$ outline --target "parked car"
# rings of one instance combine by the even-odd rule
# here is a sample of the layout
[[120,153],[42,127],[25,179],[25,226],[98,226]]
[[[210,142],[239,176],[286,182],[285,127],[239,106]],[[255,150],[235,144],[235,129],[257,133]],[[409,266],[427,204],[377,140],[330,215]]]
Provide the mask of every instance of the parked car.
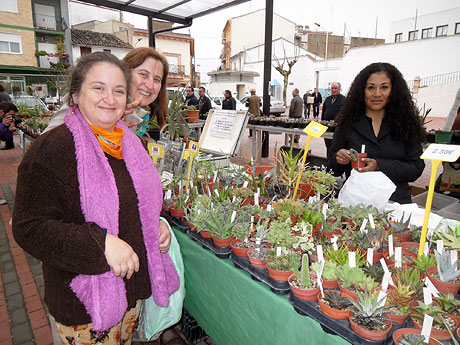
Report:
[[25,104],[28,108],[32,109],[36,109],[40,113],[45,113],[49,111],[50,110],[48,106],[39,98],[31,95],[19,95],[21,96],[17,96],[11,97],[13,103],[17,105],[21,104]]
[[[224,96],[210,96],[208,95],[211,101],[211,105],[213,109],[222,109],[222,103],[224,99]],[[239,111],[247,111],[247,107],[243,104],[239,100],[235,98],[236,104],[236,110]]]
[[[280,116],[282,114],[286,111],[286,107],[284,105],[283,101],[281,101],[272,96],[270,96],[270,115]],[[240,100],[243,105],[245,105],[246,111],[248,107],[246,104],[247,104],[249,97],[250,96],[245,96]],[[263,98],[261,97],[260,96],[262,105],[261,106],[261,114],[263,111]]]

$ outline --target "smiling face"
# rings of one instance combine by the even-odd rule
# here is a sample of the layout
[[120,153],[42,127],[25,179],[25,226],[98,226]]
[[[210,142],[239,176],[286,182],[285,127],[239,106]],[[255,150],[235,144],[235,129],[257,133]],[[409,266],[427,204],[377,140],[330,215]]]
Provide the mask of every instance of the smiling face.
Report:
[[99,62],[89,69],[78,93],[72,95],[74,104],[78,105],[80,111],[87,122],[92,125],[100,127],[109,131],[113,131],[115,124],[123,116],[126,106],[127,82],[121,69],[113,64],[106,62]]
[[333,83],[331,86],[331,94],[333,97],[337,97],[340,93],[340,88],[338,84],[337,83]]
[[161,88],[161,82],[163,78],[163,65],[160,61],[148,56],[142,64],[132,69],[131,85],[129,94],[132,99],[135,100],[141,97],[142,99],[140,106],[147,106],[156,100]]
[[367,81],[364,94],[365,98],[366,110],[367,113],[374,112],[380,112],[384,110],[389,100],[391,93],[392,86],[391,81],[387,74],[383,72],[379,72],[371,74]]

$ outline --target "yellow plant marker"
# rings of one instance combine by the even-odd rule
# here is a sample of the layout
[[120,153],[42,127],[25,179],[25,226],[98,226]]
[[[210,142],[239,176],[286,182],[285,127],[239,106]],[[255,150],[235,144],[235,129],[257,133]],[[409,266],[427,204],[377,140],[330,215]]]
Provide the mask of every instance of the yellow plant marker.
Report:
[[437,171],[441,162],[453,162],[457,160],[460,156],[460,146],[456,145],[436,144],[430,144],[421,157],[423,159],[432,161],[431,174],[429,185],[428,193],[426,202],[424,219],[420,242],[419,247],[418,255],[422,256],[424,252],[424,248],[426,240],[428,223],[430,211],[432,206],[432,201],[434,193],[434,188],[436,179]]
[[164,149],[165,149],[164,145],[160,144],[152,143],[148,143],[148,152],[150,156],[151,156],[153,160],[155,165],[156,165],[158,158],[164,158]]
[[322,136],[327,129],[327,126],[322,125],[316,122],[313,121],[309,123],[309,125],[302,131],[304,132],[308,135],[307,140],[307,142],[304,148],[304,153],[302,159],[301,169],[296,183],[295,190],[293,196],[293,200],[297,199],[296,198],[301,179],[303,173],[307,155],[308,150],[310,143],[312,137],[319,138]]
[[191,171],[191,170],[195,156],[199,153],[199,143],[194,141],[190,141],[189,144],[189,149],[184,152],[184,159],[187,159],[188,156],[190,159],[188,170],[186,185],[186,190],[188,190],[189,186]]

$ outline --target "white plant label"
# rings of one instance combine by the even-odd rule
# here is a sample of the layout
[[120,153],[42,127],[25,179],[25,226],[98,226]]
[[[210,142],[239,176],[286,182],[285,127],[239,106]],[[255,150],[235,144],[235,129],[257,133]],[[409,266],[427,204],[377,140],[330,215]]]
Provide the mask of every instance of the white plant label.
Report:
[[328,205],[329,204],[325,203],[322,208],[322,213],[325,218],[327,215]]
[[233,196],[232,200],[233,204],[236,200],[236,196]]
[[191,195],[190,194],[190,189],[187,189],[186,192],[187,196]]
[[270,204],[268,205],[267,206],[267,211],[270,212],[272,211],[272,205]]
[[233,223],[236,217],[236,212],[235,209],[232,213],[231,219],[231,223]]
[[245,181],[243,184],[243,188],[247,188],[248,186],[248,181]]
[[402,248],[400,247],[395,247],[395,267],[397,268],[401,268],[402,266]]
[[317,252],[318,260],[319,262],[323,262],[324,261],[323,250],[322,245],[317,245]]
[[258,186],[257,190],[257,194],[260,195],[260,188]]
[[212,197],[211,188],[210,189],[209,184],[207,188],[209,197]]
[[322,281],[318,276],[317,281],[318,285],[319,285],[322,298],[324,298],[324,293],[323,288]]
[[381,307],[385,306],[386,301],[387,297],[387,294],[382,290],[380,290],[379,293],[377,301],[380,302],[377,304]]
[[388,288],[390,281],[391,277],[391,273],[386,273],[385,271],[383,278],[382,277],[382,282],[381,287],[383,291],[386,291]]
[[361,149],[361,153],[365,153],[365,146],[366,145],[362,144]]
[[276,250],[276,255],[277,257],[281,256],[281,247],[277,247]]
[[383,257],[382,259],[381,257],[380,262],[382,267],[385,273],[386,274],[390,274],[389,270]]
[[439,254],[443,254],[442,253],[444,249],[443,242],[443,240],[437,240],[437,250]]
[[216,170],[214,173],[213,179],[213,183],[216,183],[217,175],[218,172]]
[[171,199],[172,190],[171,192],[171,190],[167,190],[165,193],[164,199],[166,200],[167,199]]
[[[451,250],[450,253],[450,259],[452,264],[457,263],[458,257],[458,252],[454,250]],[[457,265],[455,265],[455,270],[457,270]]]
[[424,256],[428,256],[429,250],[429,246],[428,242],[425,242],[424,249]]
[[202,214],[201,213],[201,209],[198,209],[197,212],[198,215]]
[[182,181],[179,181],[178,186],[180,192],[182,189]]
[[258,193],[254,193],[254,203],[257,207],[259,204],[259,195]]
[[424,302],[427,306],[428,305],[432,304],[432,295],[431,291],[428,287],[424,287],[423,290]]
[[187,195],[184,201],[184,203],[188,203],[187,202],[189,198],[189,195]]
[[190,179],[190,181],[189,184],[190,182],[190,187],[193,188],[193,179]]
[[426,314],[425,315],[421,332],[421,334],[425,336],[425,342],[429,343],[429,336],[430,338],[433,322],[433,317],[430,316]]
[[246,238],[248,237],[244,238],[244,243],[247,244],[248,242],[248,238]]
[[360,229],[361,232],[365,232],[367,233],[366,227],[368,222],[368,219],[366,218],[364,218],[362,223]]
[[219,193],[218,189],[214,189],[214,191],[217,197],[219,197]]
[[356,254],[353,250],[352,252],[348,252],[348,261],[349,261],[348,263],[351,268],[357,267],[356,266]]
[[256,238],[256,245],[260,245],[261,243],[261,242],[260,238]]
[[431,292],[432,295],[436,297],[439,297],[439,291],[437,289],[428,277],[426,277],[424,281],[424,282],[426,286]]
[[393,235],[389,235],[388,237],[388,241],[389,255],[390,257],[394,255],[393,239]]
[[375,228],[375,224],[374,219],[372,215],[373,214],[368,214],[369,221],[370,225],[374,230]]
[[334,251],[337,251],[338,249],[337,243],[338,237],[334,236],[333,237],[331,240],[331,242],[333,246]]
[[367,251],[367,261],[370,267],[371,266],[373,265],[373,259],[374,249],[372,248],[368,248]]

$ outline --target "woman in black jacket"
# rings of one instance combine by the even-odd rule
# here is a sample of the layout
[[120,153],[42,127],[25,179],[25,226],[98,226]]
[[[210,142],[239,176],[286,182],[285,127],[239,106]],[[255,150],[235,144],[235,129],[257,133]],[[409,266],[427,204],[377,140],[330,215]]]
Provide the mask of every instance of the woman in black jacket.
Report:
[[328,157],[328,168],[333,170],[335,175],[350,174],[351,168],[350,148],[360,152],[363,144],[368,157],[361,160],[367,165],[359,170],[360,172],[375,171],[381,171],[393,181],[397,187],[390,200],[401,203],[411,203],[411,197],[408,182],[414,181],[422,174],[425,164],[420,158],[424,134],[418,113],[405,80],[397,68],[387,63],[373,63],[362,70],[355,78],[337,119],[338,123]]

